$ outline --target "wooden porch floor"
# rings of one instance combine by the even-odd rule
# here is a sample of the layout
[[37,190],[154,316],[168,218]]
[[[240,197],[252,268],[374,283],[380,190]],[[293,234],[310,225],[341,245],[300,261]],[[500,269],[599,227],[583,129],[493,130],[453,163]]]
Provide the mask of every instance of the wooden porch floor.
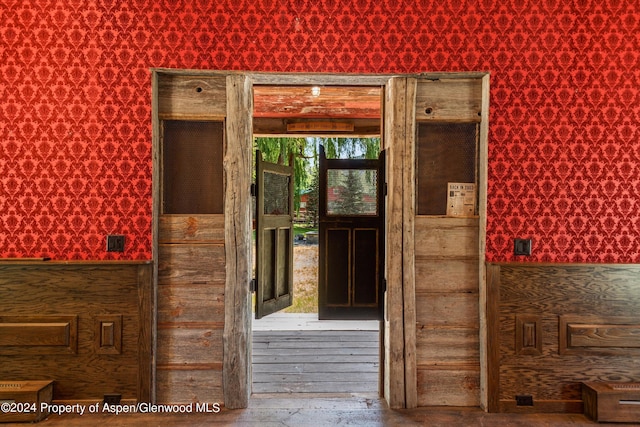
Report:
[[253,393],[368,393],[376,395],[378,391],[379,353],[379,332],[375,331],[254,331],[253,336]]
[[328,393],[336,395],[365,394],[374,398],[378,397],[379,369],[379,341],[378,322],[344,321],[317,321],[317,314],[299,314],[277,313],[253,322],[253,358],[252,362],[253,380],[252,390],[255,397],[261,394],[302,393]]

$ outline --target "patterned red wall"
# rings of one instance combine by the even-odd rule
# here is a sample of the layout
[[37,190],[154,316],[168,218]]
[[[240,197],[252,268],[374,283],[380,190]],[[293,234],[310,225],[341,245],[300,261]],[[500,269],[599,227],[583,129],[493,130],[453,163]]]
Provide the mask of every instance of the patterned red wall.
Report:
[[160,67],[278,71],[380,73],[397,72],[487,70],[491,72],[491,107],[487,260],[512,260],[512,237],[532,237],[534,245],[533,261],[616,262],[640,261],[640,0],[482,0],[414,1],[392,0],[228,0],[215,2],[200,0],[0,0],[0,256],[47,256],[57,259],[105,259],[119,256],[104,252],[104,235],[121,232],[129,238],[125,259],[151,258],[151,182],[150,67]]

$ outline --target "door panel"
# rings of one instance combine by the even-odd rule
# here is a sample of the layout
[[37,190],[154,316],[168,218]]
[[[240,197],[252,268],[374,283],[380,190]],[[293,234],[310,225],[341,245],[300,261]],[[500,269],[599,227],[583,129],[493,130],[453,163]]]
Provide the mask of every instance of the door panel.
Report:
[[293,172],[293,156],[289,161],[289,166],[284,166],[263,161],[261,152],[256,150],[256,305],[255,314],[258,319],[292,305],[293,295],[293,192],[294,179]]
[[377,159],[326,159],[323,146],[320,146],[319,213],[319,319],[382,319],[384,284],[383,272],[384,258],[384,153]]

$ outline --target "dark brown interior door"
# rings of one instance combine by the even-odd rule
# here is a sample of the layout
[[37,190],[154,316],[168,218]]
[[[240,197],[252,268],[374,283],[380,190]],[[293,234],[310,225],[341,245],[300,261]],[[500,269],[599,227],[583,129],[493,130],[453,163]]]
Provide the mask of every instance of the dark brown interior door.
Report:
[[320,149],[319,201],[319,319],[381,320],[383,315],[384,271],[384,151],[378,159],[327,159],[322,145]]
[[258,319],[292,305],[293,293],[293,204],[294,184],[293,157],[289,159],[289,166],[274,164],[263,161],[262,155],[258,149],[256,153],[256,307],[255,314]]

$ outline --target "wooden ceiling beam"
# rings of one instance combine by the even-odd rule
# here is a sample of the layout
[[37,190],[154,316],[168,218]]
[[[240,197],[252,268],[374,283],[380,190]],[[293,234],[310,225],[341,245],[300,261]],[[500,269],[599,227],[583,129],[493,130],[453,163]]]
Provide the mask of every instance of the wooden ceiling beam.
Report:
[[336,118],[381,119],[381,105],[382,87],[378,86],[272,86],[254,85],[254,117],[259,118],[320,118],[325,119]]

